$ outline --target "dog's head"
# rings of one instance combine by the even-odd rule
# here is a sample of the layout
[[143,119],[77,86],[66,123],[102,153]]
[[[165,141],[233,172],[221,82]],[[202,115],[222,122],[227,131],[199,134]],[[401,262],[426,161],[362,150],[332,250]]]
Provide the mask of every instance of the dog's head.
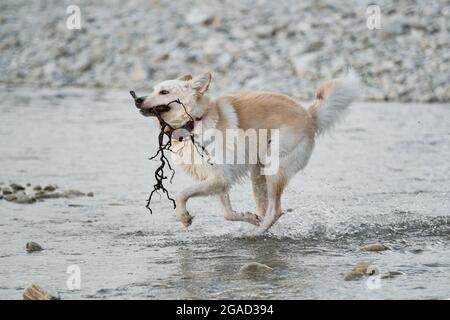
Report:
[[202,116],[204,111],[198,103],[208,89],[211,81],[211,74],[208,72],[195,77],[191,75],[186,75],[174,80],[167,80],[160,83],[155,86],[153,92],[147,96],[135,99],[136,106],[144,116],[154,116],[157,111],[166,123],[175,128],[181,127],[194,118]]

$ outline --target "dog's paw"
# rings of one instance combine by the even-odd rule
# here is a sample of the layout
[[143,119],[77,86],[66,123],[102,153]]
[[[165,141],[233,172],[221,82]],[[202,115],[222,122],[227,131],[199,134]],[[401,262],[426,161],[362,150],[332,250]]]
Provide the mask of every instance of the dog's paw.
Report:
[[187,228],[188,227],[192,224],[193,218],[188,212],[184,213],[185,214],[180,215],[180,220],[183,225]]
[[250,212],[246,212],[245,214],[244,212],[245,217],[245,221],[253,225],[258,226],[259,226],[262,220],[260,219],[262,218],[255,214]]

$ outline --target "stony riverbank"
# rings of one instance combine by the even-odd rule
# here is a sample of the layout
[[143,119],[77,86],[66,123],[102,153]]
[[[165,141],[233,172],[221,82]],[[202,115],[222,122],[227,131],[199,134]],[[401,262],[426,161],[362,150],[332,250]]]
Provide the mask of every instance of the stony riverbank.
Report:
[[[431,102],[450,102],[449,76],[450,72],[449,28],[450,8],[448,1],[403,0],[397,1],[346,1],[345,5],[339,1],[267,1],[155,1],[133,0],[125,2],[117,1],[76,1],[81,10],[81,30],[68,30],[66,26],[66,9],[72,2],[51,0],[33,2],[22,0],[8,1],[0,3],[0,82],[54,87],[69,86],[93,87],[150,88],[155,82],[189,72],[212,71],[215,77],[211,90],[222,93],[235,91],[243,88],[279,91],[303,100],[309,100],[320,79],[336,76],[344,72],[351,65],[362,77],[367,88],[365,99],[372,100]],[[366,24],[368,4],[379,4],[381,16],[381,30],[369,30]]]

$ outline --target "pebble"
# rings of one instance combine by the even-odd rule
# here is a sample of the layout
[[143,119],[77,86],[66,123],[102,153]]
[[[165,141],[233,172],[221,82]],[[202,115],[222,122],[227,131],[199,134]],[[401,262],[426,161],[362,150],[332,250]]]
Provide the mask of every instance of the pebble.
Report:
[[[49,184],[43,188],[39,185],[34,185],[32,189],[34,192],[34,194],[30,195],[25,192],[25,188],[18,184],[13,183],[8,187],[0,188],[0,199],[20,204],[28,204],[35,203],[37,200],[42,201],[45,199],[55,199],[63,197],[68,198],[79,197],[87,195],[89,197],[94,197],[94,192],[89,192],[86,194],[80,191],[71,189],[67,190],[63,192],[55,192],[59,186],[53,184]],[[69,204],[69,207],[81,206],[82,205]],[[25,184],[30,188],[31,183]]]
[[389,248],[382,244],[376,243],[374,244],[370,244],[365,246],[358,249],[358,251],[363,252],[378,252],[382,251],[389,250]]
[[7,201],[13,201],[17,199],[17,195],[13,194],[6,194],[5,196],[4,194],[4,199]]
[[371,266],[371,263],[369,262],[359,262],[352,270],[352,272],[361,273],[366,273],[369,266]]
[[67,198],[78,197],[85,196],[85,193],[82,192],[77,190],[67,190],[63,192],[63,196]]
[[10,186],[14,193],[15,192],[20,191],[20,190],[24,190],[26,189],[22,186],[18,184],[13,183],[11,184],[10,185]]
[[390,272],[383,273],[381,277],[383,279],[393,278],[404,274],[402,272],[394,271],[388,271]]
[[[379,275],[380,273],[380,268],[372,263],[370,262],[359,262],[350,272],[346,272],[342,273],[345,281],[358,280],[370,276]],[[394,271],[390,271],[380,274],[381,279],[395,278],[394,277],[404,274],[402,272]]]
[[61,194],[57,192],[49,193],[43,191],[39,191],[35,193],[34,196],[37,199],[54,199],[62,197],[62,195]]
[[47,192],[54,192],[56,190],[56,186],[54,185],[49,185],[45,186],[43,190]]
[[33,241],[26,243],[26,248],[27,252],[30,252],[41,251],[43,250],[42,246],[35,242],[31,242]]
[[344,280],[347,281],[358,280],[366,276],[366,274],[361,272],[348,272],[343,274],[344,276]]
[[263,264],[256,262],[250,262],[252,263],[247,263],[240,268],[240,272],[245,273],[260,273],[269,272],[273,271],[273,268],[270,267],[264,264]]
[[24,194],[20,194],[22,195],[17,195],[13,202],[20,204],[31,204],[36,202],[36,198],[35,197]]
[[202,24],[205,25],[211,24],[214,20],[214,16],[212,12],[211,11],[204,8],[193,7],[189,12],[187,15],[186,20],[187,24],[192,25]]
[[2,194],[5,195],[9,195],[13,193],[13,191],[8,187],[4,187],[2,190]]

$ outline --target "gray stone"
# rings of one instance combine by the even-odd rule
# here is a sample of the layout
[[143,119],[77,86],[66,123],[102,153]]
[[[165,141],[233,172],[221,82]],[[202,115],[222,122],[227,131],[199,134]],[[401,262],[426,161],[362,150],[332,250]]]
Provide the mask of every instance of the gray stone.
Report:
[[273,271],[273,268],[270,267],[264,264],[263,264],[256,262],[249,262],[251,263],[247,263],[240,268],[240,272],[243,273],[260,273],[269,272]]
[[45,186],[43,190],[47,192],[53,192],[55,191],[57,187],[54,185],[49,185]]
[[365,246],[358,249],[358,251],[363,252],[378,252],[388,250],[390,249],[388,247],[384,245],[379,243],[374,243],[376,244],[370,244]]
[[404,274],[402,272],[394,271],[389,271],[387,272],[382,274],[381,277],[382,279],[386,279],[393,278]]
[[10,185],[10,186],[14,193],[15,192],[20,190],[24,190],[26,189],[22,186],[18,184],[13,183],[11,184]]
[[41,251],[43,250],[42,246],[35,242],[31,241],[26,244],[26,248],[27,252],[31,253],[32,252]]
[[203,24],[206,25],[211,24],[214,20],[214,14],[209,10],[205,8],[203,8],[193,7],[188,13],[186,18],[186,22],[191,25]]
[[17,196],[14,194],[6,194],[5,196],[4,194],[4,199],[7,201],[12,201],[16,200]]
[[39,191],[34,194],[34,198],[39,200],[44,199],[54,199],[62,197],[62,195],[61,194],[57,192],[49,193],[43,191]]
[[31,204],[36,202],[36,198],[25,194],[23,195],[18,195],[15,200],[12,200],[16,203],[21,204]]
[[67,198],[78,197],[85,196],[85,193],[82,192],[77,190],[67,190],[63,192],[63,196]]
[[361,272],[357,272],[351,271],[353,272],[348,272],[343,274],[344,276],[344,280],[347,281],[359,280],[365,277],[366,276],[365,273]]

